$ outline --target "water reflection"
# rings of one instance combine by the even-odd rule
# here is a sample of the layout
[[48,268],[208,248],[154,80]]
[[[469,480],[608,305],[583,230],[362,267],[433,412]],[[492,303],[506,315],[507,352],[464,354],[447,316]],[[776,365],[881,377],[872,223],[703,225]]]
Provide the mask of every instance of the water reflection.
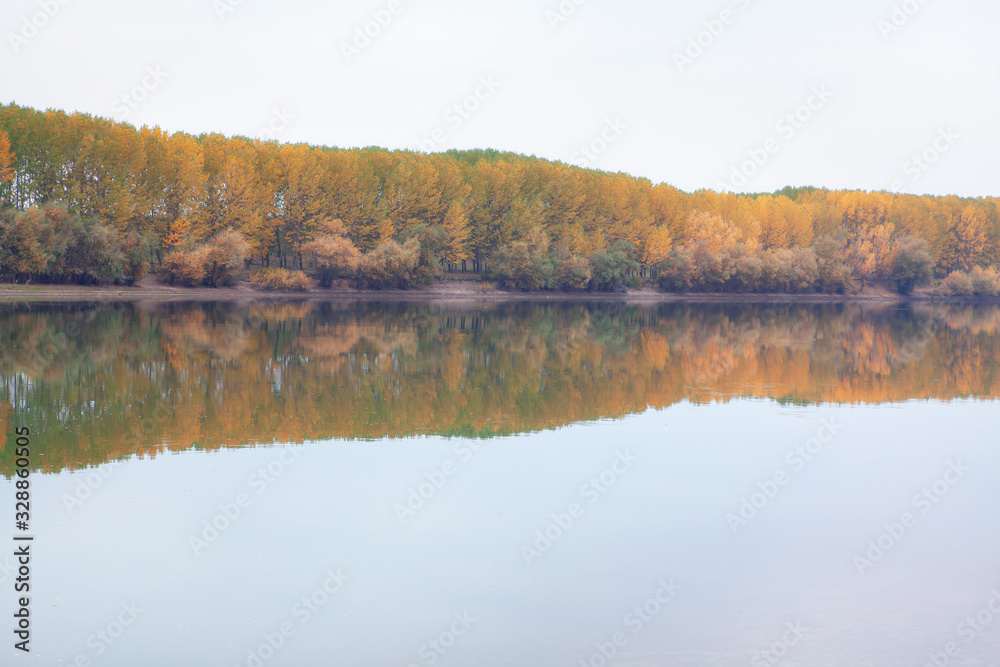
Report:
[[[880,402],[916,399],[995,398],[1000,392],[1000,309],[994,307],[838,305],[742,305],[486,304],[452,307],[427,305],[287,302],[241,305],[228,303],[25,306],[0,305],[0,422],[26,424],[45,433],[49,447],[39,465],[50,472],[160,451],[332,438],[369,439],[423,435],[486,437],[547,429],[588,420],[619,417],[686,401],[697,403],[741,397],[765,397],[792,404]],[[12,446],[0,453],[0,472],[11,471]]]

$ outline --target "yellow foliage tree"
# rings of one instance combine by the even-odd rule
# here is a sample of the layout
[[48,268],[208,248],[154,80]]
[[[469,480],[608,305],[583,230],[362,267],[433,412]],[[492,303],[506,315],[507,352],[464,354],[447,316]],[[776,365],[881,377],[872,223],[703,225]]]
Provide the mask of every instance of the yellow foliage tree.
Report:
[[889,277],[895,253],[895,244],[892,237],[892,226],[888,224],[883,224],[875,226],[863,228],[858,231],[847,247],[847,264],[853,268],[856,276],[865,284],[873,280],[882,280]]
[[988,222],[986,212],[977,206],[969,205],[959,215],[952,218],[948,234],[948,241],[943,251],[940,263],[945,270],[955,270],[968,271],[978,264],[980,259],[988,250],[988,239],[986,231]]
[[702,211],[692,213],[686,227],[685,245],[692,248],[703,244],[711,252],[717,255],[724,250],[734,247],[742,243],[748,250],[755,250],[759,245],[756,239],[745,235],[735,224],[726,220],[720,215]]
[[664,226],[652,228],[646,238],[642,251],[642,265],[648,269],[655,266],[667,258],[673,246],[673,241],[671,233],[668,227]]
[[0,183],[5,183],[13,180],[15,173],[13,166],[16,157],[15,153],[11,150],[11,145],[9,137],[6,132],[0,129]]
[[190,239],[191,231],[191,224],[188,218],[181,216],[176,219],[171,224],[163,241],[164,247],[170,250],[183,245]]
[[450,204],[442,225],[445,233],[445,239],[442,251],[442,260],[450,265],[469,259],[467,244],[469,236],[468,219],[464,205],[457,201]]

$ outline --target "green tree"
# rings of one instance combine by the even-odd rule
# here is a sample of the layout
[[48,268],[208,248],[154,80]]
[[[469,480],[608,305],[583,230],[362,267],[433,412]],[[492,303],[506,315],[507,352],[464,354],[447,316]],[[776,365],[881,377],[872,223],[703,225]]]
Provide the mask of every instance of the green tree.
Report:
[[622,291],[628,286],[637,286],[638,282],[635,276],[639,269],[639,264],[634,258],[635,247],[627,241],[618,241],[606,250],[599,250],[590,256],[591,277],[590,288],[597,291]]

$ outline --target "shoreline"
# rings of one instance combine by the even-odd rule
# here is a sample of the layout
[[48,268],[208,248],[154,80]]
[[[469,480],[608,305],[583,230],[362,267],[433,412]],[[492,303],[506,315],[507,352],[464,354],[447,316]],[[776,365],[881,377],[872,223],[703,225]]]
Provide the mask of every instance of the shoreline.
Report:
[[259,291],[246,284],[220,288],[171,286],[149,281],[133,286],[24,285],[5,283],[0,284],[0,303],[58,302],[129,301],[317,301],[512,302],[517,301],[651,303],[764,303],[828,304],[847,303],[918,303],[999,304],[1000,297],[943,297],[938,295],[917,293],[906,296],[875,288],[854,294],[686,293],[661,292],[650,288],[611,293],[534,291],[520,292],[480,288],[477,282],[452,280],[425,287],[406,290],[359,290],[341,287],[304,291]]

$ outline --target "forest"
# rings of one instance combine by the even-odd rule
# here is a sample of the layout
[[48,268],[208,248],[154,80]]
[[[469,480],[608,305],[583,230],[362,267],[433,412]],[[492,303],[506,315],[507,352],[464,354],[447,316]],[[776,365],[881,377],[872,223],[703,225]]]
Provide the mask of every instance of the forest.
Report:
[[0,107],[0,280],[37,283],[132,284],[153,270],[161,281],[187,285],[226,285],[245,278],[261,289],[305,289],[345,282],[359,288],[405,288],[434,282],[452,272],[471,272],[503,289],[620,290],[645,284],[671,291],[723,292],[846,293],[877,282],[905,292],[935,282],[948,293],[996,296],[1000,290],[1000,214],[996,198],[969,198],[789,187],[775,193],[737,194],[702,190],[692,193],[623,173],[608,173],[495,150],[457,151],[430,154],[369,148],[343,149],[207,134],[196,136],[56,110],[40,111],[11,103]]
[[160,452],[327,439],[376,439],[435,435],[485,438],[550,429],[589,420],[618,418],[687,401],[697,404],[751,397],[797,404],[878,403],[917,400],[996,399],[1000,394],[1000,309],[956,304],[921,304],[903,309],[893,304],[758,305],[734,304],[632,306],[610,301],[597,305],[524,302],[475,307],[292,301],[284,302],[181,304],[118,304],[105,308],[0,304],[0,428],[10,439],[0,450],[0,475],[10,475],[15,463],[14,423],[45,433],[45,454],[36,461],[43,471],[75,469],[133,456],[151,456]]

